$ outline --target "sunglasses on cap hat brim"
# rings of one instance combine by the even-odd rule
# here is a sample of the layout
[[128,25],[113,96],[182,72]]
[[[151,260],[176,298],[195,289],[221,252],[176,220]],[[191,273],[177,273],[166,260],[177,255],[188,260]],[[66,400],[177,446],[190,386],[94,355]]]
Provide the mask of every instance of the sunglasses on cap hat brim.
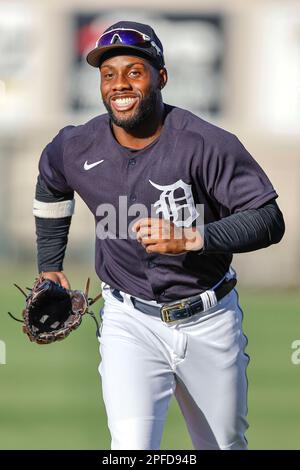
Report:
[[[88,54],[87,59],[88,63],[93,66],[98,67],[100,58],[105,51],[115,47],[125,46],[129,48],[135,48],[135,47],[148,49],[147,48],[153,47],[155,50],[159,60],[163,67],[163,56],[162,51],[158,45],[147,35],[139,31],[133,29],[121,28],[117,28],[103,33],[97,41],[94,49]],[[153,54],[149,52],[149,56],[153,58]],[[144,53],[147,53],[146,49]],[[101,55],[98,53],[101,52]]]

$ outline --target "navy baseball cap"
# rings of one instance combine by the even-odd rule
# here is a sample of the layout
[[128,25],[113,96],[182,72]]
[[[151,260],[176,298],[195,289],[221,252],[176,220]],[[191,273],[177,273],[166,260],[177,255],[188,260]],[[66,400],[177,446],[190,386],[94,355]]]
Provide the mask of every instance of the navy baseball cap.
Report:
[[104,31],[97,41],[94,49],[89,52],[86,59],[89,64],[95,67],[99,67],[103,61],[110,57],[119,53],[124,54],[128,51],[128,55],[137,55],[145,58],[151,62],[155,67],[159,69],[164,67],[163,47],[159,39],[152,28],[148,25],[140,23],[128,21],[121,21],[114,24]]

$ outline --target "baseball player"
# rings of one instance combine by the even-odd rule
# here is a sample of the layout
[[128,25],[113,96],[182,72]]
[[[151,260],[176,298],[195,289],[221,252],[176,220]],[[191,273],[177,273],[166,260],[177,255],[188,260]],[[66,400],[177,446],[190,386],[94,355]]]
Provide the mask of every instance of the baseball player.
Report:
[[236,276],[231,264],[233,254],[261,249],[280,241],[284,233],[284,220],[276,202],[277,194],[265,173],[234,135],[205,121],[186,110],[164,104],[161,90],[166,86],[167,78],[162,43],[149,25],[121,20],[107,29],[99,38],[95,48],[87,55],[87,62],[100,71],[101,93],[107,113],[94,118],[84,125],[64,127],[46,147],[41,155],[34,207],[37,237],[38,268],[45,276],[69,288],[69,282],[63,271],[63,261],[74,204],[74,191],[83,199],[95,217],[96,231],[96,271],[102,282],[102,290],[105,302],[101,315],[100,347],[101,361],[99,368],[113,449],[159,449],[165,419],[171,397],[175,395],[186,422],[195,449],[246,449],[247,382],[246,371],[249,358],[245,353],[246,340],[242,328],[242,313],[235,288]]

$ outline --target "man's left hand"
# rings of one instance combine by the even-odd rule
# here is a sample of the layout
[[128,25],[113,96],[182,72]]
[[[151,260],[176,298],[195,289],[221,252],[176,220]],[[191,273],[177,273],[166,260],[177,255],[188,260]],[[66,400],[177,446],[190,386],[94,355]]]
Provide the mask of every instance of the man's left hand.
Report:
[[132,229],[136,234],[138,242],[145,248],[147,253],[175,254],[179,254],[190,251],[197,251],[203,248],[203,239],[198,230],[194,227],[187,228],[185,227],[177,227],[171,222],[163,219],[153,218],[142,218],[134,224]]

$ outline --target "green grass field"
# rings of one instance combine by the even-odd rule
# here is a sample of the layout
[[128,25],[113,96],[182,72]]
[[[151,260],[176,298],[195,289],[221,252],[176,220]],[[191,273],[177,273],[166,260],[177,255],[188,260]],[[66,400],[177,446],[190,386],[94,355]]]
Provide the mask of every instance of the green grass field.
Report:
[[[100,381],[97,369],[99,360],[94,321],[87,317],[81,327],[63,342],[47,346],[39,346],[30,343],[25,335],[21,333],[21,324],[13,321],[5,314],[9,310],[18,314],[23,304],[23,298],[11,284],[15,282],[23,286],[32,285],[32,269],[25,270],[16,268],[9,271],[1,270],[1,294],[0,339],[6,343],[7,365],[0,365],[0,449],[109,449],[110,442],[100,388]],[[249,389],[249,430],[247,434],[250,449],[300,449],[300,365],[292,365],[291,358],[293,341],[300,338],[300,293],[295,291],[283,292],[272,292],[240,291],[240,302],[244,312],[244,328],[249,340],[247,351],[252,358],[248,369]],[[163,438],[162,449],[192,449],[182,417],[174,400],[170,407]],[[81,268],[81,276],[71,278],[74,287],[83,287],[86,278],[90,271]],[[97,293],[96,277],[92,276],[92,295]]]

